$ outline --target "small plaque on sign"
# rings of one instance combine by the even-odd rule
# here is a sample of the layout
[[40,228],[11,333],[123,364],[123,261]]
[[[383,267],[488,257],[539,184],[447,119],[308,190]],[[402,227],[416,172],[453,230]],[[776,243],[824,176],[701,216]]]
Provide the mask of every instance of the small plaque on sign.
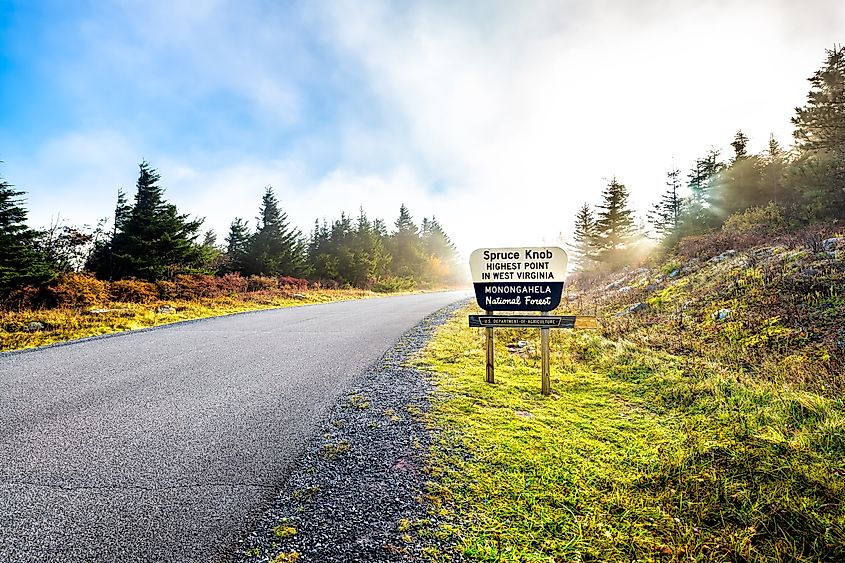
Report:
[[522,315],[469,315],[469,326],[472,328],[575,328],[576,316],[544,316]]

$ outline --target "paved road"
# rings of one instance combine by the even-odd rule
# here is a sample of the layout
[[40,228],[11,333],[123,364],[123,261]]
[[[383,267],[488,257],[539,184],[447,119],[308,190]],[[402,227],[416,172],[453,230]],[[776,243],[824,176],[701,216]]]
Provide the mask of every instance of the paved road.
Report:
[[429,313],[466,295],[457,292],[383,298],[252,313],[184,324],[0,357],[0,561],[219,561],[271,501],[288,468],[330,404],[351,385],[353,378],[382,354],[403,333]]

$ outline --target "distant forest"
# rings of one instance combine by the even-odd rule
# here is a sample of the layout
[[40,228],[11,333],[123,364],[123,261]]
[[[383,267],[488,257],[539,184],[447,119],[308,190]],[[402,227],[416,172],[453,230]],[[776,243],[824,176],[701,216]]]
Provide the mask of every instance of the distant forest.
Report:
[[270,186],[265,189],[254,225],[242,218],[234,219],[221,245],[213,231],[202,231],[203,220],[189,217],[165,199],[160,176],[147,162],[141,162],[133,202],[129,202],[124,192],[119,190],[113,219],[103,220],[93,229],[56,223],[39,232],[26,226],[27,213],[20,198],[25,194],[0,178],[0,296],[7,299],[16,291],[37,289],[48,286],[64,274],[82,272],[95,275],[99,280],[137,280],[159,282],[187,276],[213,276],[275,277],[283,285],[300,286],[305,279],[325,288],[352,287],[387,292],[456,284],[459,280],[456,250],[440,223],[432,216],[417,226],[408,208],[402,205],[392,230],[381,219],[370,219],[362,208],[354,219],[344,214],[330,223],[318,220],[307,236],[292,226]]
[[816,223],[830,223],[845,220],[845,47],[836,46],[827,52],[824,65],[808,79],[811,86],[805,105],[796,109],[791,121],[794,126],[794,145],[786,150],[771,135],[766,150],[759,154],[750,154],[747,149],[749,140],[745,132],[738,130],[731,143],[733,153],[725,160],[717,149],[712,149],[696,161],[687,174],[676,168],[667,171],[666,191],[647,213],[648,224],[638,224],[628,204],[629,191],[624,184],[614,177],[602,192],[602,201],[595,209],[585,203],[577,212],[571,250],[581,270],[614,270],[635,262],[654,247],[647,239],[657,240],[663,249],[670,249],[682,239],[720,231],[728,235],[767,237],[788,229]]

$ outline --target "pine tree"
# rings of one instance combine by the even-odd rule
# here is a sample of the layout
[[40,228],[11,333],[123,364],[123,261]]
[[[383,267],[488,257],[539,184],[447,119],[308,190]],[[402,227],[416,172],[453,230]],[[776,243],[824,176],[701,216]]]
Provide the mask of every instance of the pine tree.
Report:
[[424,219],[421,232],[421,241],[424,253],[427,257],[426,274],[431,282],[450,282],[455,280],[457,272],[457,249],[436,218],[432,217],[431,219]]
[[209,229],[204,233],[202,242],[199,246],[199,250],[201,254],[198,265],[206,274],[225,273],[225,258],[223,249],[218,246],[216,233],[213,229]]
[[111,243],[112,276],[117,277],[136,277],[149,280],[156,280],[170,277],[180,272],[191,271],[202,266],[203,252],[196,242],[203,219],[189,220],[187,215],[179,213],[175,206],[166,202],[163,197],[164,191],[158,184],[161,176],[144,160],[139,166],[139,177],[136,184],[135,204],[128,210],[123,197],[119,196],[115,219],[115,233]]
[[636,240],[636,228],[633,217],[633,211],[628,208],[628,192],[626,187],[613,178],[602,193],[603,203],[597,206],[599,210],[596,222],[596,234],[597,260],[613,267],[617,266],[621,263],[626,248]]
[[714,209],[714,202],[718,198],[719,182],[719,174],[725,167],[724,163],[719,160],[720,151],[712,148],[704,157],[696,160],[695,166],[688,176],[688,187],[690,191],[689,206],[684,217],[684,234],[691,234],[703,232],[717,225],[719,221],[718,216]]
[[299,276],[305,274],[304,247],[300,232],[289,225],[287,215],[281,209],[271,187],[268,186],[262,199],[255,233],[250,237],[247,259],[247,270],[248,274]]
[[26,226],[27,213],[20,199],[24,192],[15,190],[12,186],[0,177],[0,295],[5,296],[11,291],[26,285],[42,286],[56,276],[51,267],[42,255],[35,249],[36,232]]
[[733,141],[731,145],[734,149],[735,153],[733,162],[738,161],[747,157],[747,147],[749,139],[741,130],[737,130]]
[[767,151],[765,155],[761,160],[761,167],[760,171],[761,179],[761,188],[767,199],[776,203],[781,204],[785,203],[788,195],[783,188],[783,182],[786,165],[786,158],[784,153],[774,135],[770,134]]
[[680,169],[674,168],[667,173],[667,180],[666,184],[668,188],[662,196],[660,201],[653,206],[651,211],[648,212],[648,219],[657,235],[664,239],[674,233],[680,224],[684,207],[684,203],[680,193],[681,186],[680,175]]
[[812,86],[805,106],[796,108],[796,115],[791,119],[795,126],[794,135],[798,148],[804,152],[820,152],[831,153],[841,158],[845,155],[845,46],[836,46],[831,50],[826,51],[827,57],[825,65],[808,79]]
[[225,239],[226,243],[226,264],[225,269],[230,272],[246,273],[246,265],[250,235],[248,224],[242,218],[238,217],[231,223],[229,231]]
[[415,278],[422,272],[425,260],[418,229],[407,207],[403,203],[400,207],[400,213],[395,223],[396,230],[390,238],[390,251],[393,258],[392,263],[393,272],[396,276]]
[[325,218],[321,224],[319,220],[315,220],[315,225],[310,237],[307,250],[308,264],[308,268],[312,277],[319,280],[337,280],[339,275],[338,272],[338,264],[331,247],[331,240],[329,228]]
[[587,269],[596,256],[596,247],[595,249],[597,235],[595,215],[588,204],[584,203],[578,210],[575,217],[575,228],[573,236],[574,245],[572,246],[574,262],[578,265],[579,270],[583,271]]
[[390,258],[384,246],[384,240],[377,227],[376,222],[370,221],[363,209],[360,208],[352,241],[353,261],[353,269],[351,283],[357,287],[369,287],[375,281],[389,272]]
[[796,114],[792,119],[797,148],[801,151],[798,159],[792,164],[790,183],[799,216],[806,221],[845,219],[845,46],[834,46],[833,50],[828,50],[826,64],[809,79],[812,86],[805,106],[796,108]]

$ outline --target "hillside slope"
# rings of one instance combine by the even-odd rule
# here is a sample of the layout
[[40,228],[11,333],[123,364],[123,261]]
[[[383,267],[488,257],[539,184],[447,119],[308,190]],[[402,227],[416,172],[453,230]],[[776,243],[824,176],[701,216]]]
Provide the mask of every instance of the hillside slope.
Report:
[[466,328],[466,309],[439,331],[423,360],[440,387],[428,419],[440,436],[432,455],[430,500],[438,519],[445,519],[434,534],[454,542],[455,553],[437,553],[432,558],[501,561],[845,561],[845,403],[842,399],[845,304],[845,236],[809,231],[772,240],[716,235],[683,241],[675,253],[645,267],[611,275],[575,276],[568,296],[570,312],[597,313],[602,325],[599,331],[552,331],[552,397],[539,395],[539,339],[536,330],[496,330],[496,385],[484,384],[483,334]]

